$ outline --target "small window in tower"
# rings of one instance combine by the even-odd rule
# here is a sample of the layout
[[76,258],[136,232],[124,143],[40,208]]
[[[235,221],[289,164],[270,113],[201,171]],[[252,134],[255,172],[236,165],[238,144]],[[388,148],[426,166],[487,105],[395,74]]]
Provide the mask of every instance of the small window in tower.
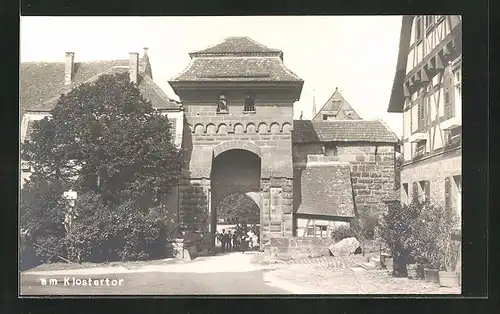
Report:
[[245,98],[244,111],[245,112],[255,112],[255,103],[254,99],[250,96],[248,96]]
[[328,119],[328,115],[327,114],[323,114],[323,120],[327,121],[326,120]]
[[336,147],[335,143],[326,143],[325,146],[325,156],[337,156],[338,154],[337,145]]

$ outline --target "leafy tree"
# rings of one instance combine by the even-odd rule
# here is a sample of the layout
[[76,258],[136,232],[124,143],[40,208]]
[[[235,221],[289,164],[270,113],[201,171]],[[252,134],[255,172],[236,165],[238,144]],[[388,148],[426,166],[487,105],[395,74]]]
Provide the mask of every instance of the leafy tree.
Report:
[[230,221],[244,224],[259,223],[260,219],[260,209],[251,198],[246,195],[242,193],[233,193],[224,198],[217,208],[217,217]]
[[95,82],[84,84],[61,96],[51,113],[51,117],[35,122],[33,126],[33,133],[30,141],[22,145],[22,159],[29,162],[38,176],[67,183],[69,187],[81,193],[96,192],[106,205],[118,205],[132,199],[145,211],[151,207],[178,182],[182,165],[182,153],[172,144],[171,125],[167,117],[158,113],[152,108],[151,103],[142,97],[139,90],[125,73],[100,76]]

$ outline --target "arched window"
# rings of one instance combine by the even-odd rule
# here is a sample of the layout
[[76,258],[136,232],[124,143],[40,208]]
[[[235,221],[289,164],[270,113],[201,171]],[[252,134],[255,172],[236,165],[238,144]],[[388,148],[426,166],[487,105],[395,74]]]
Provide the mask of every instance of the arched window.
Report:
[[255,112],[255,103],[254,99],[250,96],[248,96],[245,98],[244,111],[247,112]]

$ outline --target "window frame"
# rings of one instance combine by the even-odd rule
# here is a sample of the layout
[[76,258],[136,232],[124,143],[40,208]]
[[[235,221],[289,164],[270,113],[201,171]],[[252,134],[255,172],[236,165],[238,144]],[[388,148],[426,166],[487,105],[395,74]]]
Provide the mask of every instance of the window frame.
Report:
[[251,95],[247,95],[244,100],[244,105],[243,112],[248,113],[255,113],[256,111],[255,99]]
[[435,15],[426,15],[424,18],[424,26],[426,33],[430,32],[436,24],[436,20],[437,20]]
[[423,20],[423,16],[417,16],[415,22],[415,43],[417,44],[421,42],[423,38],[423,33],[424,25]]
[[410,197],[409,188],[409,184],[407,183],[403,183],[402,186],[403,191],[404,195],[404,199],[402,201],[403,204],[408,204],[409,202]]
[[[338,156],[338,149],[337,145],[333,142],[326,142],[324,145],[324,156]],[[333,155],[329,155],[328,152],[329,151],[333,151]]]
[[423,140],[418,142],[414,145],[416,145],[415,150],[415,157],[417,157],[425,155],[427,152],[427,144],[425,140]]

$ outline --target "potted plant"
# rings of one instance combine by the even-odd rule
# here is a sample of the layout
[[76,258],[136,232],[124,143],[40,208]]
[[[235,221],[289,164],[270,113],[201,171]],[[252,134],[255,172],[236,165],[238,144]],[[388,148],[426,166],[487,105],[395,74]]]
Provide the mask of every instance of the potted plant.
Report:
[[444,287],[457,287],[459,284],[459,275],[456,270],[457,262],[459,258],[460,244],[450,239],[447,239],[441,256],[442,260],[442,267],[439,273],[439,284]]

